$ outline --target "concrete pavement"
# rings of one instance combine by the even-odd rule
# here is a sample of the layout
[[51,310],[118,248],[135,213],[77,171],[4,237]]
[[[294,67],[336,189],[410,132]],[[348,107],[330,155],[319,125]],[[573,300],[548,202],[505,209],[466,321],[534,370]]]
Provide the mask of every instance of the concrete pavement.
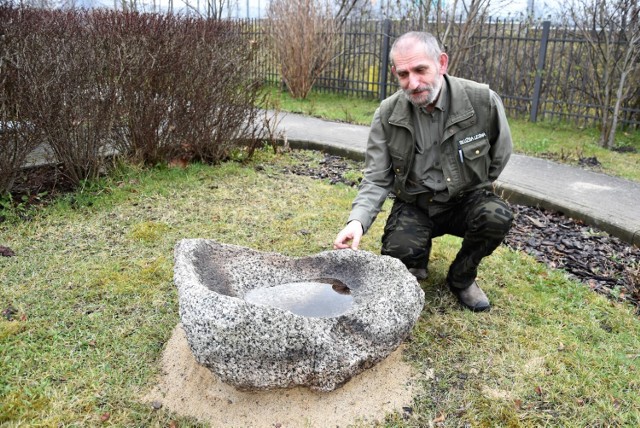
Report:
[[[568,216],[605,231],[627,242],[640,247],[640,183],[550,161],[521,155],[514,154],[497,182],[498,192],[512,203],[534,206],[561,212]],[[368,134],[369,127],[335,122],[331,122],[292,113],[281,113],[278,117],[277,131],[286,138],[291,147],[319,150],[357,160],[363,160]]]

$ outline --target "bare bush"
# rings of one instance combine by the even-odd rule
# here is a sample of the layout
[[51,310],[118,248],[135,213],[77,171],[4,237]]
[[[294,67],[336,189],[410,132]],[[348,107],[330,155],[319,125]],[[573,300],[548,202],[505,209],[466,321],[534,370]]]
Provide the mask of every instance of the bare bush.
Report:
[[74,183],[97,177],[101,173],[105,151],[117,118],[115,114],[115,89],[104,70],[107,60],[104,50],[98,48],[105,40],[90,27],[90,17],[87,12],[51,10],[38,10],[31,13],[37,13],[40,20],[38,28],[30,34],[27,41],[30,58],[21,71],[27,76],[27,86],[30,93],[31,109],[29,118],[43,140],[55,155],[55,160],[63,165],[65,174]]
[[503,2],[506,0],[455,0],[448,2],[441,0],[417,2],[416,10],[410,9],[418,18],[416,24],[418,29],[423,29],[434,34],[446,49],[450,56],[448,70],[450,74],[459,75],[461,69],[465,67],[465,64],[478,58],[486,50],[486,46],[482,46],[480,35],[489,17],[489,9],[497,3]]
[[121,121],[115,143],[118,151],[135,162],[154,164],[166,161],[172,152],[173,134],[176,126],[171,119],[179,101],[176,92],[181,82],[182,64],[186,49],[182,50],[180,44],[169,32],[176,30],[172,24],[176,19],[170,16],[154,15],[142,15],[135,13],[107,14],[101,23],[111,29],[112,38],[111,54],[114,66],[111,70],[118,89],[118,104]]
[[[62,164],[64,173],[71,182],[76,184],[86,179],[95,178],[102,170],[104,150],[115,122],[115,105],[114,88],[103,73],[104,51],[98,48],[103,40],[96,40],[87,20],[87,12],[81,12],[23,8],[12,8],[13,20],[1,21],[7,25],[6,30],[13,35],[6,39],[6,51],[13,53],[10,63],[11,73],[2,76],[11,80],[11,89],[5,92],[6,97],[3,109],[3,122],[13,124],[9,133],[3,131],[3,136],[13,138],[12,155],[14,172],[23,167],[27,155],[40,146],[39,153],[52,153],[54,158],[49,161]],[[13,180],[6,182],[5,191],[10,191]],[[6,111],[13,112],[13,117],[7,117]]]
[[631,84],[637,76],[640,65],[640,7],[636,1],[626,0],[574,0],[568,8],[568,14],[576,25],[579,33],[587,42],[588,64],[582,71],[587,77],[586,81],[593,83],[589,95],[595,104],[603,107],[599,108],[600,127],[601,131],[599,143],[604,147],[613,148],[622,104],[633,95],[637,87]]
[[25,56],[29,54],[26,45],[26,41],[32,29],[30,17],[21,15],[17,9],[6,3],[1,3],[0,8],[0,197],[10,191],[21,168],[29,155],[41,142],[38,138],[29,117],[30,106],[29,91],[26,85],[25,77],[20,70],[26,60]]
[[136,161],[153,164],[177,158],[215,162],[225,159],[234,146],[256,140],[252,126],[257,116],[256,99],[258,90],[256,77],[250,71],[252,46],[242,39],[231,22],[184,18],[168,15],[112,14],[109,18],[112,26],[122,30],[114,33],[114,64],[118,64],[123,68],[112,72],[118,76],[119,96],[122,124],[117,141],[118,150]]
[[[462,64],[470,61],[473,56],[479,55],[480,47],[480,43],[477,37],[488,17],[488,10],[491,4],[491,0],[454,0],[452,7],[450,18],[446,21],[445,29],[438,35],[442,43],[447,46],[451,54],[449,64],[448,72],[455,75]],[[455,18],[460,11],[464,11],[465,20],[460,19],[457,23]],[[439,21],[441,14],[438,14]]]
[[332,4],[327,0],[271,0],[267,14],[271,39],[271,46],[278,60],[284,82],[294,98],[305,98],[322,72],[330,63],[336,50],[341,37],[339,25],[340,21],[334,16]]
[[3,4],[1,25],[0,80],[0,143],[0,193],[10,191],[17,171],[37,145],[45,146],[73,183],[94,178],[104,170],[106,154],[117,153],[137,162],[154,165],[178,159],[216,162],[226,159],[236,147],[247,147],[250,154],[258,143],[259,123],[257,101],[259,75],[252,69],[255,44],[244,41],[235,23],[194,18],[108,11],[48,10],[15,7]]
[[180,156],[207,162],[217,162],[228,157],[231,150],[240,145],[246,145],[251,152],[257,143],[258,119],[257,99],[260,79],[252,72],[254,44],[245,40],[239,33],[233,22],[202,20],[192,23],[191,31],[182,40],[193,48],[184,68],[180,98],[183,102],[177,104],[174,117],[175,133],[182,139],[177,146]]

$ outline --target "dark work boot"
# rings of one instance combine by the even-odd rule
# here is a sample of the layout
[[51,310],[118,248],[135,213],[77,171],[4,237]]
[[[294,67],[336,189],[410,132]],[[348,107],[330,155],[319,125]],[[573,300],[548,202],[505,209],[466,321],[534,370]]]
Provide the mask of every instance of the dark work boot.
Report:
[[461,304],[472,311],[477,312],[487,311],[491,308],[490,303],[485,293],[482,291],[475,280],[469,287],[462,289],[451,287],[450,288],[453,293],[458,299]]
[[428,277],[428,273],[426,269],[422,268],[408,268],[409,272],[414,275],[417,280],[423,280],[427,278]]

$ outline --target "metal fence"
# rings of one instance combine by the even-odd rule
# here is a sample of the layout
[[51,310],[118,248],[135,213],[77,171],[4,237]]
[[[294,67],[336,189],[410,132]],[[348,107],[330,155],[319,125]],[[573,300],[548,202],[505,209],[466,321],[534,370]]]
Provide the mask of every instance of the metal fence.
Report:
[[[594,95],[597,91],[592,62],[589,56],[587,43],[575,28],[553,26],[548,22],[524,22],[490,19],[475,28],[464,52],[456,52],[454,48],[447,50],[451,58],[457,58],[454,75],[488,84],[500,94],[510,117],[525,118],[532,121],[543,120],[569,121],[579,126],[599,125],[601,108]],[[413,21],[369,20],[354,20],[346,23],[340,49],[331,65],[314,84],[316,90],[382,99],[399,89],[397,83],[392,75],[388,61],[389,50],[395,38],[407,31],[425,29],[440,38],[444,27],[432,23],[423,25]],[[244,20],[240,22],[245,33],[257,47],[257,72],[271,82],[280,83],[278,64],[270,55],[266,47],[269,42],[266,21]],[[620,111],[619,124],[633,129],[640,129],[640,76],[633,76],[629,83],[631,90]],[[457,40],[465,30],[462,25],[448,27],[450,39]]]

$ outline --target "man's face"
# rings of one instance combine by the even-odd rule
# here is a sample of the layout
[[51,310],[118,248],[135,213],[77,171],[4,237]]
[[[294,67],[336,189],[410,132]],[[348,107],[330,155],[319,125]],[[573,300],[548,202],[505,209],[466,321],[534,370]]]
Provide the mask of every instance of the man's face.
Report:
[[424,48],[420,42],[406,43],[398,49],[393,59],[394,63],[392,70],[398,79],[400,85],[409,101],[415,105],[421,107],[433,103],[437,98],[443,83],[443,76],[446,72],[448,63],[448,58],[446,54],[442,53],[437,61],[426,53]]

